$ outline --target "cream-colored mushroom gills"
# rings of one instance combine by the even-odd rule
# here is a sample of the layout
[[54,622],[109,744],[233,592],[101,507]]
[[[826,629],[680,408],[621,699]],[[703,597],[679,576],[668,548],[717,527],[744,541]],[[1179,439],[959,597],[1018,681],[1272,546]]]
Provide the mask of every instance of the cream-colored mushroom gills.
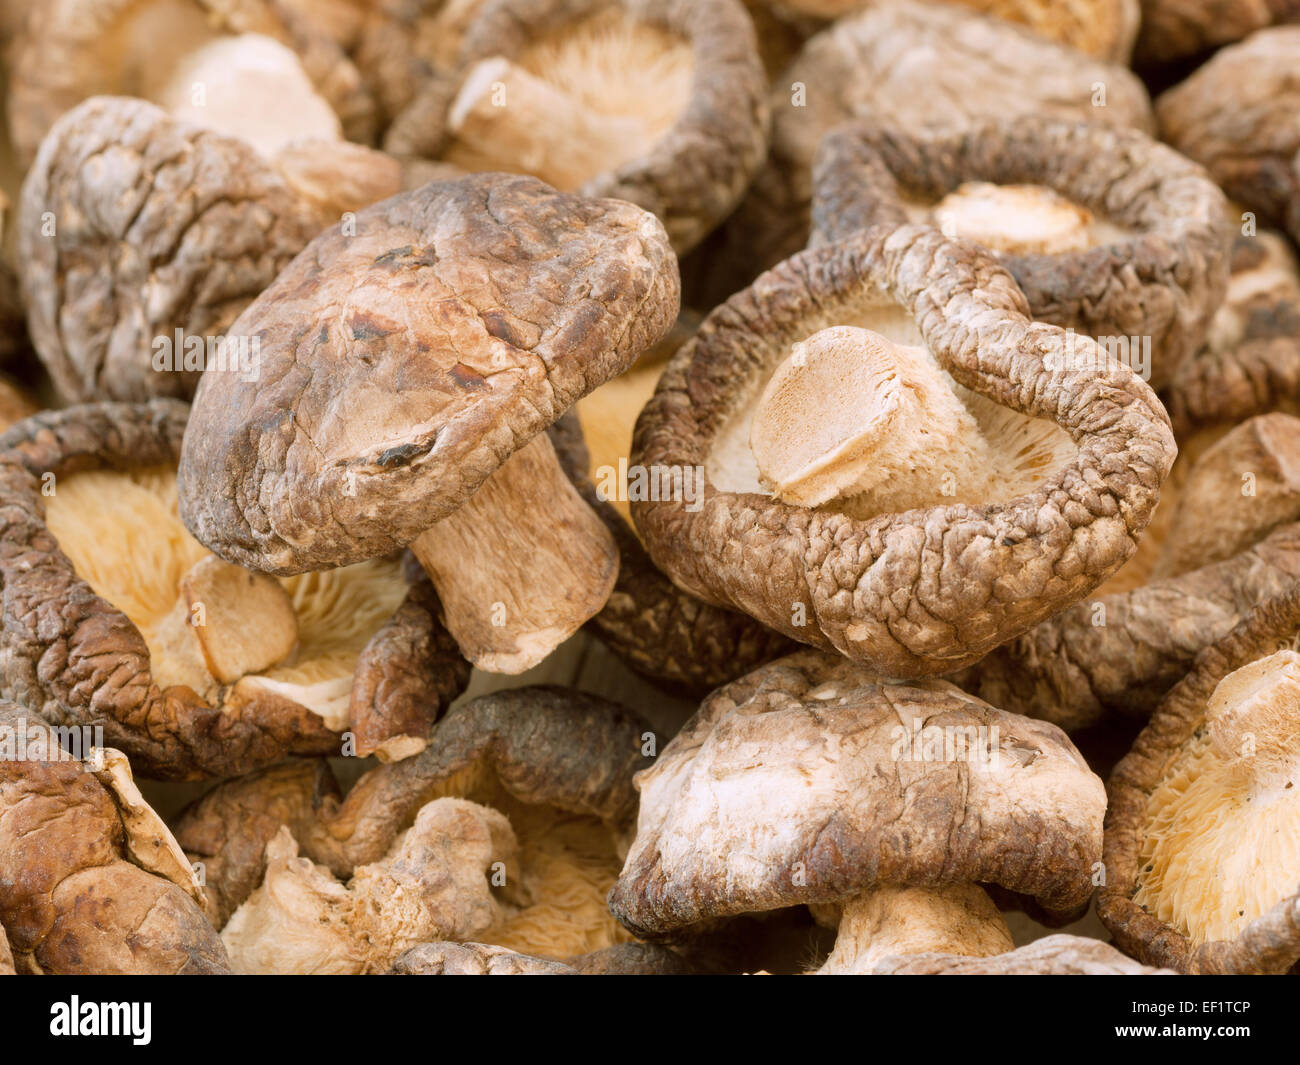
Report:
[[514,62],[498,56],[483,60],[469,71],[448,116],[452,138],[443,158],[469,171],[500,170],[532,174],[564,191],[573,191],[590,179],[644,155],[684,112],[690,97],[694,64],[688,42],[612,8],[559,30],[526,49]]
[[819,971],[821,975],[866,973],[886,957],[936,953],[973,957],[994,956],[1015,948],[1008,926],[987,893],[975,884],[962,883],[939,887],[884,886],[855,896],[843,905],[835,947]]
[[934,205],[929,212],[933,223],[949,237],[967,239],[1000,253],[1021,255],[1077,252],[1128,236],[1127,230],[1096,216],[1090,211],[1049,188],[1036,185],[999,185],[987,182],[969,182],[961,185]]
[[202,696],[213,698],[222,684],[260,685],[317,712],[331,728],[346,728],[355,662],[371,637],[400,604],[408,590],[396,560],[376,560],[324,572],[273,579],[219,561],[190,536],[177,515],[175,472],[164,467],[127,472],[89,471],[58,478],[46,503],[46,524],[80,576],[138,627],[150,651],[153,677],[158,685],[187,684]]
[[1231,939],[1278,902],[1300,890],[1300,654],[1286,649],[1234,671],[1220,682],[1208,703],[1206,726],[1177,757],[1150,798],[1135,901],[1163,921],[1186,934],[1194,945]]

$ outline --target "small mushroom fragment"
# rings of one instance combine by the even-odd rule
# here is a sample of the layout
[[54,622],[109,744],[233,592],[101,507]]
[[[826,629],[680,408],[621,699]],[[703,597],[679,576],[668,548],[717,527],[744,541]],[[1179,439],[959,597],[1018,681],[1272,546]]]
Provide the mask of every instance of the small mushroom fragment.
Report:
[[1228,211],[1226,199],[1202,169],[1138,131],[1045,117],[982,120],[951,134],[927,136],[855,122],[829,133],[819,148],[814,169],[813,244],[873,225],[929,221],[950,236],[972,240],[994,250],[1026,295],[1034,318],[1078,330],[1100,340],[1110,357],[1124,360],[1160,389],[1201,344],[1228,285],[1229,239],[1221,221]]
[[618,559],[609,531],[567,480],[543,431],[592,388],[623,371],[670,327],[679,305],[676,262],[659,221],[630,204],[560,194],[532,178],[495,174],[427,185],[360,211],[346,233],[337,226],[317,238],[231,326],[232,335],[257,339],[262,356],[259,380],[209,372],[198,389],[181,460],[181,514],[198,539],[228,561],[280,575],[361,562],[409,545],[436,585],[448,628],[471,663],[490,672],[518,673],[539,662],[603,606],[615,581]]
[[1273,231],[1237,235],[1233,244],[1227,296],[1210,323],[1204,348],[1181,364],[1165,394],[1166,405],[1184,449],[1193,435],[1208,432],[1216,436],[1246,418],[1274,410],[1300,415],[1300,268],[1286,240]]
[[[1149,519],[1175,453],[1166,415],[1151,391],[1128,367],[1102,360],[1094,341],[1028,318],[1021,292],[989,253],[924,226],[869,230],[791,258],[719,307],[674,358],[638,423],[632,462],[649,470],[704,470],[703,491],[691,506],[672,498],[633,502],[631,511],[653,560],[678,586],[709,603],[743,611],[779,633],[842,654],[896,678],[943,673],[970,662],[1086,595],[1124,562]],[[1096,369],[1064,369],[1068,345]]]
[[791,67],[773,88],[771,149],[749,192],[708,252],[708,284],[687,302],[711,307],[807,243],[814,157],[823,136],[836,127],[859,118],[904,131],[951,135],[978,120],[1035,115],[1150,131],[1152,123],[1148,94],[1131,72],[1051,42],[1015,24],[950,5],[895,0],[842,18],[809,40]]
[[963,687],[1007,709],[1049,720],[1071,731],[1095,723],[1113,711],[1144,718],[1205,647],[1226,636],[1256,604],[1282,594],[1300,578],[1300,419],[1275,413],[1246,421],[1205,451],[1185,475],[1158,554],[1142,585],[1080,602],[1011,641],[954,679]]
[[688,251],[735,207],[767,150],[767,86],[752,26],[739,0],[635,0],[485,0],[467,27],[455,65],[434,72],[426,86],[389,129],[383,145],[392,154],[444,160],[466,171],[507,171],[533,174],[563,191],[628,200],[656,214],[663,222],[676,252]]
[[10,134],[23,165],[30,164],[40,144],[60,116],[92,96],[113,94],[143,98],[211,129],[239,136],[270,153],[278,146],[306,137],[337,141],[345,134],[352,140],[370,142],[374,131],[373,103],[364,91],[359,74],[335,42],[299,14],[293,4],[253,0],[41,0],[13,44],[7,105]]
[[1136,59],[1144,63],[1161,63],[1193,56],[1219,46],[1237,41],[1272,24],[1300,21],[1300,8],[1294,0],[1237,0],[1228,4],[1217,0],[1141,0],[1141,24],[1136,46]]
[[[37,713],[6,701],[0,703],[0,914],[0,946],[7,936],[19,972],[34,974],[116,975],[121,974],[190,975],[230,971],[226,952],[204,913],[203,891],[170,832],[139,795],[124,757],[118,751],[90,748],[90,730],[55,729]],[[88,743],[77,750],[63,750],[58,743],[63,736]]]
[[244,771],[293,755],[338,753],[351,720],[366,751],[394,757],[420,749],[435,718],[465,686],[470,670],[437,622],[431,587],[418,580],[409,588],[397,561],[379,559],[352,567],[280,580],[231,565],[210,555],[188,535],[177,516],[175,467],[188,411],[179,401],[157,400],[145,405],[97,404],[36,415],[0,437],[0,490],[8,505],[0,563],[6,622],[0,633],[5,690],[63,723],[103,727],[107,741],[126,752],[145,776],[189,780]]
[[503,947],[480,943],[437,942],[422,944],[403,953],[389,970],[389,975],[687,975],[696,972],[690,964],[670,950],[656,944],[624,943],[573,958],[567,963],[518,953]]
[[822,973],[866,971],[888,955],[933,952],[988,956],[1012,950],[1011,936],[982,884],[997,885],[1014,897],[1033,901],[1057,919],[1067,919],[1087,904],[1101,844],[1104,788],[1058,728],[997,710],[942,681],[887,683],[850,661],[802,650],[713,693],[650,768],[635,778],[641,801],[636,836],[608,904],[625,927],[642,937],[679,933],[702,921],[790,906],[836,904],[839,933]]
[[13,957],[3,925],[0,923],[0,975],[15,975],[15,969]]
[[[614,588],[607,602],[587,626],[631,668],[665,690],[701,697],[713,689],[793,649],[791,642],[744,614],[708,604],[677,587],[653,562],[631,525],[614,503],[602,494],[621,457],[627,463],[626,453],[616,456],[608,435],[598,440],[607,447],[605,457],[614,461],[607,465],[589,457],[578,418],[571,412],[553,426],[550,435],[564,469],[586,502],[602,517],[619,551],[619,569]],[[602,414],[617,412],[619,395]],[[601,400],[599,389],[584,401]],[[618,378],[603,387],[620,386],[624,378]],[[600,478],[601,488],[592,482],[591,476]],[[646,395],[653,391],[652,380]]]
[[1190,973],[1283,973],[1300,961],[1300,854],[1297,848],[1297,737],[1300,733],[1300,656],[1292,649],[1300,622],[1300,596],[1293,585],[1285,595],[1262,603],[1229,634],[1203,651],[1186,677],[1170,691],[1110,780],[1105,853],[1108,880],[1099,897],[1098,912],[1122,948],[1144,961]]
[[[564,689],[524,688],[485,695],[460,706],[445,718],[422,753],[366,772],[343,800],[323,763],[290,762],[220,784],[181,814],[176,834],[191,859],[204,865],[206,889],[238,968],[294,972],[329,964],[335,948],[349,971],[386,966],[415,943],[451,938],[477,941],[559,961],[626,941],[603,902],[620,864],[619,840],[635,815],[632,774],[649,763],[641,751],[648,725],[613,703]],[[379,877],[394,866],[397,849],[435,840],[436,810],[452,810],[471,827],[450,838],[476,842],[469,851],[444,857],[455,891],[437,896],[446,905],[442,914],[422,911],[410,922],[381,915],[369,942],[384,944],[382,955],[365,953],[357,877]],[[314,901],[300,904],[323,922],[320,939],[303,931],[314,922],[296,915],[300,894]],[[430,832],[403,840],[402,833],[427,816]],[[417,874],[432,886],[433,867],[416,862]]]
[[35,348],[66,403],[102,399],[143,400],[159,394],[188,399],[205,367],[254,379],[260,370],[257,346],[228,343],[227,327],[321,229],[347,211],[396,192],[401,186],[397,162],[370,150],[338,141],[326,155],[295,144],[273,160],[263,159],[244,141],[178,121],[147,102],[98,96],[75,107],[55,123],[24,182],[18,225],[23,297]]
[[1300,25],[1263,29],[1240,42],[1224,48],[1183,82],[1164,92],[1155,105],[1162,138],[1186,155],[1203,164],[1228,195],[1259,214],[1262,223],[1287,227],[1294,241],[1300,238],[1300,90]]

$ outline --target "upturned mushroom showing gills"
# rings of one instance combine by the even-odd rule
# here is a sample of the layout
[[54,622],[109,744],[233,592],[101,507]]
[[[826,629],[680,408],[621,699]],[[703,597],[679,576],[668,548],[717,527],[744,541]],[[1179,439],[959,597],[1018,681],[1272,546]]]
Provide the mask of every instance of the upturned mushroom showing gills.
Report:
[[943,682],[890,683],[841,658],[802,650],[716,691],[636,782],[641,798],[637,833],[609,902],[613,913],[637,936],[685,935],[704,921],[804,904],[838,926],[838,936],[821,972],[866,972],[889,956],[938,952],[972,956],[994,956],[1012,950],[1012,940],[995,904],[980,885],[994,885],[1053,920],[1069,920],[1087,904],[1100,851],[1104,788],[1058,728],[997,710]]
[[357,213],[354,233],[338,225],[315,239],[231,327],[234,334],[258,338],[263,366],[258,381],[211,372],[200,383],[181,458],[181,516],[200,541],[227,560],[281,575],[356,563],[409,544],[437,586],[449,629],[470,661],[486,671],[517,673],[540,661],[605,604],[615,579],[618,554],[607,529],[565,477],[544,430],[588,391],[625,369],[672,325],[679,304],[676,263],[662,226],[653,216],[627,203],[560,194],[533,178],[495,174],[427,185]]
[[677,252],[693,247],[733,209],[762,160],[767,144],[767,88],[753,27],[738,0],[486,0],[467,26],[456,63],[438,71],[385,134],[384,149],[398,156],[438,160],[464,172],[507,171],[532,174],[562,190],[625,199],[655,213],[662,220]]
[[972,240],[994,251],[1022,288],[1035,318],[1075,329],[1103,341],[1111,358],[1124,359],[1157,389],[1168,383],[1179,367],[1200,346],[1227,287],[1230,240],[1224,221],[1229,205],[1205,170],[1140,132],[1042,116],[981,120],[953,133],[922,135],[856,121],[832,131],[821,143],[813,171],[813,244],[876,224],[929,221],[951,237]]
[[670,364],[638,422],[632,462],[648,470],[702,469],[704,486],[690,505],[672,493],[632,502],[632,513],[653,559],[679,586],[710,603],[740,610],[795,640],[841,653],[895,678],[940,674],[978,660],[995,647],[1089,593],[1127,559],[1150,518],[1175,451],[1166,414],[1151,390],[1130,368],[1105,359],[1093,340],[1029,318],[1022,293],[989,253],[924,226],[881,227],[794,256],[716,309]]
[[1202,654],[1189,674],[1170,692],[1111,778],[1105,861],[1112,877],[1099,897],[1099,914],[1124,949],[1147,962],[1200,973],[1281,973],[1300,961],[1300,848],[1297,844],[1300,714],[1300,656],[1292,648],[1300,618],[1300,597],[1293,587],[1283,596],[1261,603],[1237,628]]

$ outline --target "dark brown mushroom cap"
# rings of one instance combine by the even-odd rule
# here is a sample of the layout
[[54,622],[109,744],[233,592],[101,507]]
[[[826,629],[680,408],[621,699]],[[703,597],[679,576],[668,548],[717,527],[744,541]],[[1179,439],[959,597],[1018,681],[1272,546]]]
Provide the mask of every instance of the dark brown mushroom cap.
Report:
[[698,697],[794,649],[790,640],[766,628],[747,615],[708,604],[677,587],[655,565],[632,529],[608,501],[601,499],[588,474],[588,458],[577,416],[568,414],[554,425],[549,433],[566,474],[609,529],[619,550],[619,571],[611,598],[587,625],[625,663],[660,687]]
[[1273,410],[1300,414],[1300,271],[1285,239],[1272,231],[1237,235],[1231,248],[1229,293],[1211,323],[1206,345],[1182,363],[1162,396],[1180,440],[1217,423],[1235,423]]
[[[1150,131],[1153,125],[1146,91],[1132,73],[1047,40],[1018,25],[945,4],[927,4],[899,1],[843,18],[808,41],[798,58],[773,89],[771,150],[750,191],[724,229],[724,245],[717,266],[727,287],[717,294],[717,302],[756,275],[804,246],[808,237],[813,159],[822,137],[833,128],[858,118],[910,131],[950,132],[978,119],[1036,114]],[[1104,86],[1105,106],[1094,106],[1099,86]]]
[[[91,469],[125,469],[176,464],[189,408],[175,400],[152,400],[149,404],[95,404],[39,414],[16,425],[0,438],[0,489],[6,504],[0,521],[0,579],[5,623],[2,631],[4,685],[20,702],[40,709],[54,724],[102,726],[108,744],[125,751],[142,774],[168,780],[241,773],[294,754],[336,754],[342,742],[319,715],[282,694],[261,687],[223,687],[215,706],[183,684],[160,688],[153,679],[150,652],[141,633],[120,609],[97,595],[78,573],[46,527],[42,491],[46,474],[56,477]],[[423,734],[468,678],[459,656],[450,651],[435,619],[426,613],[424,646],[441,647],[447,654],[432,656],[421,652],[397,665],[387,656],[421,648],[420,640],[409,638],[367,648],[354,697],[358,720],[377,715],[381,724],[370,726],[371,734],[383,733],[382,723],[395,720],[407,729],[415,727],[409,716],[399,712],[405,692],[385,680],[394,670],[406,670],[410,682],[418,683],[428,701],[418,731]],[[427,668],[446,671],[434,678],[409,677]],[[391,624],[414,626],[417,619],[401,618]]]
[[1181,362],[1199,347],[1228,286],[1229,239],[1222,222],[1228,203],[1203,169],[1138,131],[1040,116],[977,121],[965,130],[929,137],[857,122],[830,132],[821,143],[813,170],[813,245],[877,224],[908,223],[907,200],[936,201],[970,181],[1044,186],[1130,232],[1128,236],[1077,252],[998,256],[1025,294],[1034,317],[1098,337],[1149,338],[1155,355],[1149,382],[1157,389],[1167,382]]
[[1227,3],[1216,0],[1142,0],[1141,23],[1135,51],[1139,62],[1165,62],[1195,55],[1215,47],[1237,41],[1271,24],[1300,21],[1300,5],[1294,0],[1249,0]]
[[[60,116],[91,96],[106,94],[138,95],[139,71],[125,70],[119,50],[125,52],[122,24],[141,10],[140,0],[40,0],[11,47],[7,114],[11,138],[23,164],[31,163],[42,141]],[[254,33],[270,37],[294,51],[318,93],[339,116],[348,138],[363,142],[374,140],[374,106],[355,68],[334,41],[314,27],[291,0],[195,0],[186,29],[193,30],[205,23],[217,31],[233,34]]]
[[[1282,226],[1300,219],[1289,215],[1300,195],[1300,169],[1296,157],[1300,149],[1300,25],[1265,29],[1219,52],[1186,80],[1162,94],[1155,104],[1162,138],[1189,157],[1203,164],[1229,196],[1259,213],[1263,222]],[[1291,225],[1292,239],[1300,239],[1300,227]]]
[[[461,705],[445,717],[422,753],[366,772],[342,801],[324,763],[301,762],[271,767],[219,785],[183,812],[174,831],[189,856],[206,864],[208,891],[222,913],[232,912],[261,880],[265,846],[282,824],[288,825],[306,857],[329,867],[336,876],[349,877],[355,867],[381,859],[445,780],[468,766],[486,762],[509,793],[528,805],[545,805],[597,818],[618,829],[630,823],[637,808],[632,776],[649,763],[641,751],[649,726],[634,713],[598,697],[555,687],[529,687],[488,694]],[[252,818],[246,811],[266,811]]]
[[[1206,482],[1186,514],[1176,510],[1175,526],[1162,550],[1168,557],[1176,550],[1201,562],[1196,567],[1153,579],[1137,588],[1078,603],[1004,645],[953,679],[966,689],[999,706],[1053,722],[1070,731],[1096,723],[1112,712],[1145,718],[1205,648],[1228,634],[1255,605],[1284,593],[1300,579],[1300,422],[1288,415],[1275,414],[1256,417],[1233,430],[1193,466],[1190,476]],[[1190,528],[1190,543],[1178,544],[1180,516]],[[1254,477],[1255,494],[1242,495],[1243,474]]]
[[[1036,899],[1049,910],[1072,911],[1091,896],[1092,865],[1099,859],[1103,787],[1058,728],[997,710],[940,681],[908,685],[881,683],[847,660],[803,650],[716,691],[636,782],[642,799],[635,841],[608,902],[614,915],[636,935],[659,935],[712,918],[840,899],[876,885],[987,882]],[[958,730],[943,736],[966,736],[966,755],[928,759],[915,751],[927,729]]]
[[60,755],[50,725],[34,712],[7,701],[0,702],[0,729],[7,745],[23,742],[25,757],[0,761],[0,941],[7,935],[22,971],[32,973],[99,975],[134,974],[181,975],[229,972],[225,948],[201,908],[196,884],[179,882],[179,870],[190,871],[178,862],[167,870],[178,879],[152,869],[143,849],[159,842],[137,838],[131,821],[140,811],[123,809],[120,796],[99,779],[91,764]]
[[1172,970],[1155,969],[1136,962],[1108,944],[1092,938],[1061,934],[1045,937],[1012,951],[990,957],[971,957],[949,954],[929,953],[885,958],[873,968],[872,975],[1173,975]]
[[[648,468],[706,467],[703,501],[694,512],[671,500],[632,503],[632,514],[653,558],[675,583],[706,601],[741,609],[779,633],[863,661],[891,677],[928,675],[957,669],[1086,595],[1127,559],[1153,510],[1175,452],[1166,414],[1149,388],[1127,368],[1116,364],[1094,371],[1048,370],[1044,360],[1066,342],[1064,330],[1028,319],[1023,295],[993,257],[968,243],[948,241],[932,228],[915,226],[869,231],[789,259],[719,307],[674,358],[637,425],[632,461]],[[1076,459],[1044,476],[1041,488],[1006,503],[938,506],[858,520],[832,511],[797,507],[757,493],[724,492],[707,477],[707,462],[721,432],[761,392],[765,379],[796,343],[822,327],[859,320],[867,307],[894,304],[909,314],[938,362],[961,385],[1019,413],[1056,422],[1079,447]],[[806,624],[794,625],[796,604],[803,604]]]
[[321,228],[318,216],[253,149],[238,140],[175,121],[151,103],[119,97],[97,97],[81,104],[56,121],[24,183],[18,225],[18,254],[30,332],[37,351],[64,401],[145,400],[156,394],[187,398],[195,390],[201,370],[155,369],[160,337],[180,364],[185,354],[175,335],[204,340],[225,334],[232,321],[277,275]]
[[318,236],[230,328],[233,335],[257,338],[261,370],[255,382],[233,373],[206,374],[196,396],[181,462],[181,514],[198,539],[227,560],[281,575],[388,555],[459,507],[508,458],[593,388],[619,373],[672,325],[679,301],[676,262],[659,221],[630,204],[561,194],[533,178],[486,173],[405,192],[357,213],[354,226],[336,226]]
[[1291,647],[1300,626],[1300,591],[1293,585],[1285,594],[1261,603],[1224,638],[1201,652],[1191,671],[1170,691],[1109,780],[1104,857],[1108,880],[1098,895],[1098,913],[1120,947],[1148,964],[1166,966],[1185,973],[1283,973],[1300,961],[1300,892],[1282,900],[1229,941],[1210,941],[1194,948],[1188,937],[1151,914],[1134,901],[1149,800],[1178,754],[1206,725],[1206,706],[1220,680],[1237,669],[1284,647]]
[[467,70],[480,60],[496,57],[515,59],[534,39],[609,9],[621,9],[641,23],[660,28],[690,43],[694,67],[689,103],[674,125],[644,154],[592,179],[577,190],[586,196],[623,198],[661,218],[677,252],[685,253],[733,210],[762,161],[767,148],[768,109],[767,84],[751,21],[737,0],[487,0],[466,30],[455,66],[436,73],[408,108],[392,122],[383,144],[393,155],[438,158],[448,141],[450,108]]

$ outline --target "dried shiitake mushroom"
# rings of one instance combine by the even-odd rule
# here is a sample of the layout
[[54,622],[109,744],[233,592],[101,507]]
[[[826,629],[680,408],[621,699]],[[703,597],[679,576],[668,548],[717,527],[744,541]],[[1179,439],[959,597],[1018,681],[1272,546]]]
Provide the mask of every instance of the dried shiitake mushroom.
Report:
[[[741,610],[794,639],[847,655],[896,678],[958,669],[1087,594],[1126,561],[1149,518],[1175,453],[1167,418],[1151,390],[1129,368],[1104,361],[1092,340],[1029,319],[1023,295],[990,254],[969,243],[950,241],[928,226],[873,229],[791,258],[719,307],[673,360],[638,423],[633,461],[648,470],[704,470],[699,505],[669,498],[632,503],[633,515],[654,561],[681,587],[705,601]],[[1068,343],[1096,369],[1049,369],[1066,361]]]
[[13,957],[3,925],[0,922],[0,975],[15,975],[15,969]]
[[1296,735],[1300,734],[1300,657],[1293,648],[1300,625],[1300,594],[1293,586],[1285,595],[1261,604],[1230,633],[1201,653],[1190,673],[1168,694],[1110,779],[1105,851],[1107,881],[1098,898],[1098,913],[1122,948],[1146,962],[1190,973],[1282,973],[1300,962],[1300,849],[1296,847],[1300,772]]
[[315,239],[230,328],[233,335],[259,339],[262,369],[256,382],[231,373],[206,373],[197,392],[181,460],[181,515],[198,539],[228,561],[281,575],[362,562],[409,544],[438,588],[448,628],[473,664],[491,672],[519,672],[539,662],[605,604],[615,580],[619,556],[608,530],[564,475],[544,430],[587,392],[629,367],[676,319],[679,298],[676,261],[659,220],[628,203],[561,194],[531,177],[485,174],[424,186],[358,212],[351,228],[334,227]]
[[[452,938],[497,944],[524,953],[562,960],[627,939],[606,911],[602,900],[619,869],[618,840],[635,815],[632,775],[649,762],[642,754],[647,724],[605,700],[561,689],[524,688],[482,696],[449,713],[421,754],[370,771],[342,799],[319,763],[288,763],[221,784],[180,816],[176,835],[192,859],[204,864],[207,889],[237,969],[263,971],[357,971],[387,968],[403,950],[420,943]],[[434,889],[436,865],[456,890],[436,890],[439,908],[406,912],[399,898],[390,906],[376,884],[402,871]],[[306,934],[319,917],[323,927],[319,937]],[[439,850],[440,832],[449,842]]]
[[813,174],[812,243],[826,242],[871,225],[925,222],[938,226],[950,237],[972,240],[994,251],[1025,293],[1034,318],[1078,330],[1102,341],[1109,356],[1125,360],[1158,389],[1199,346],[1227,287],[1229,239],[1222,223],[1228,202],[1203,169],[1138,131],[1037,116],[979,121],[957,132],[928,137],[857,122],[830,132],[819,147]]
[[227,954],[205,913],[203,891],[171,832],[139,794],[124,756],[117,750],[86,747],[64,751],[51,724],[34,712],[7,701],[0,701],[0,860],[0,943],[7,937],[20,973],[104,975],[131,974],[183,975],[229,972]]
[[1300,579],[1300,419],[1277,413],[1256,417],[1235,428],[1202,454],[1184,475],[1155,560],[1138,586],[1078,603],[1008,643],[954,679],[964,687],[999,706],[1049,720],[1071,730],[1093,724],[1112,711],[1144,717],[1189,668],[1199,651],[1226,635],[1254,605],[1283,593]]
[[1141,0],[1141,23],[1136,45],[1136,58],[1142,62],[1165,62],[1195,55],[1215,47],[1237,41],[1272,24],[1300,21],[1300,5],[1294,0],[1232,0],[1226,3],[1221,0]]
[[[619,553],[619,572],[609,599],[588,626],[618,657],[658,686],[697,697],[793,649],[790,641],[742,613],[708,604],[674,585],[654,564],[631,525],[611,500],[602,497],[591,477],[608,477],[610,466],[603,469],[588,454],[578,417],[571,413],[552,426],[551,438],[563,467],[587,503],[599,514],[611,533]],[[624,385],[620,376],[604,388]],[[601,389],[587,399],[599,399]]]
[[334,144],[322,170],[318,154],[296,146],[268,161],[242,140],[175,120],[150,103],[118,97],[96,97],[72,109],[55,123],[24,183],[18,223],[18,247],[23,295],[35,348],[66,403],[102,399],[145,400],[155,395],[190,397],[205,366],[255,378],[259,368],[257,347],[229,344],[228,326],[314,236],[346,212],[399,191],[402,179],[396,161],[356,145]]
[[1287,227],[1293,239],[1300,241],[1300,25],[1261,30],[1239,43],[1226,47],[1184,81],[1160,95],[1155,107],[1162,138],[1189,157],[1203,164],[1228,195],[1259,214],[1261,222]]
[[387,132],[384,147],[394,155],[444,160],[465,171],[506,171],[532,174],[564,191],[629,200],[660,217],[678,253],[688,250],[732,211],[762,161],[767,144],[767,86],[751,23],[737,0],[486,0],[468,26],[454,67],[438,72]]
[[378,559],[343,569],[279,580],[220,561],[191,538],[176,516],[176,467],[188,408],[176,401],[157,400],[145,405],[98,404],[35,415],[0,437],[0,490],[8,515],[0,532],[0,581],[3,585],[3,692],[61,725],[102,726],[107,743],[126,751],[139,773],[155,778],[188,779],[241,772],[293,754],[338,754],[350,722],[355,723],[367,749],[396,758],[420,749],[436,716],[465,687],[469,669],[436,619],[438,608],[429,586],[409,588],[398,561]]
[[390,971],[391,975],[688,975],[697,971],[685,959],[659,944],[622,943],[560,962],[519,953],[503,947],[480,943],[439,942],[423,944],[405,952],[399,957]]
[[[1103,787],[1058,728],[995,709],[944,682],[888,683],[844,659],[802,650],[715,692],[635,783],[642,799],[635,838],[608,904],[630,931],[644,937],[680,933],[706,920],[808,904],[838,922],[838,938],[821,972],[867,972],[878,959],[901,953],[941,952],[985,956],[1009,952],[1012,939],[991,899],[977,884],[994,885],[1060,920],[1077,915],[1091,895],[1105,803]],[[907,899],[924,906],[926,927],[908,915]]]
[[1300,414],[1300,268],[1287,241],[1275,232],[1261,231],[1236,235],[1232,248],[1228,288],[1225,300],[1210,322],[1204,347],[1181,364],[1163,396],[1182,447],[1194,437],[1208,432],[1216,436],[1245,418],[1275,410]]
[[912,132],[950,133],[982,118],[1041,115],[1144,130],[1152,129],[1149,98],[1140,82],[1125,68],[1100,62],[1046,40],[1014,24],[944,4],[927,4],[898,0],[841,19],[811,39],[772,91],[772,144],[767,162],[740,207],[724,227],[716,249],[709,247],[711,283],[701,297],[709,307],[807,243],[812,186],[811,168],[820,139],[831,129],[857,118]]
[[949,952],[934,952],[888,956],[876,961],[870,970],[873,975],[1143,975],[1172,974],[1171,970],[1154,969],[1140,964],[1104,942],[1082,936],[1058,934],[1044,937],[1022,947],[997,955],[978,957]]
[[334,41],[303,17],[296,4],[272,0],[42,0],[32,11],[12,47],[7,105],[10,134],[22,164],[28,165],[57,119],[82,101],[96,95],[124,95],[146,99],[191,122],[242,138],[270,155],[281,145],[304,138],[349,139],[368,144],[374,133],[374,107],[355,68]]

